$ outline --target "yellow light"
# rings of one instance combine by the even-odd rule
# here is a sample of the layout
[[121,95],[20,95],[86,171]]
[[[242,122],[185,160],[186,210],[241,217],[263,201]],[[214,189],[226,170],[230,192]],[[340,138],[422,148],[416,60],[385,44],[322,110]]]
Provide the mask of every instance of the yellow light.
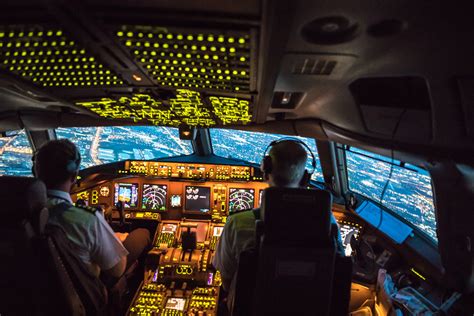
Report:
[[241,44],[244,44],[245,43],[245,39],[243,38],[239,38],[239,41],[237,41]]
[[178,40],[183,40],[183,35],[182,34],[178,34],[177,37]]
[[171,40],[172,38],[173,40],[173,35],[171,34],[167,34],[166,38]]
[[127,37],[133,37],[133,32],[127,32]]
[[233,47],[232,47],[228,50],[232,53],[233,53],[237,50]]
[[411,268],[411,272],[412,272],[420,278],[425,281],[426,281],[426,277],[425,277],[413,268]]
[[203,41],[204,39],[204,38],[201,34],[197,36],[197,40],[199,41]]
[[192,35],[188,35],[187,38],[187,40],[192,41],[193,40],[193,36]]
[[242,56],[241,58],[240,56],[240,61],[243,62],[247,61],[246,60],[246,58]]

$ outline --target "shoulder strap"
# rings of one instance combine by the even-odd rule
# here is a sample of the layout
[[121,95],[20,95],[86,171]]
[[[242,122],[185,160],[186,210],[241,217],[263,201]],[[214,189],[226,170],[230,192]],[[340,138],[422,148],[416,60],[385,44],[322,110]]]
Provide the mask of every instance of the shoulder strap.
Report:
[[49,209],[50,214],[53,214],[59,212],[63,212],[67,210],[72,208],[77,209],[88,212],[92,214],[96,214],[94,213],[97,212],[97,209],[93,207],[85,206],[75,206],[70,204],[66,202],[64,202],[55,205]]
[[98,210],[97,208],[83,205],[77,206],[77,205],[72,207],[74,207],[74,208],[83,210],[93,214],[95,214]]

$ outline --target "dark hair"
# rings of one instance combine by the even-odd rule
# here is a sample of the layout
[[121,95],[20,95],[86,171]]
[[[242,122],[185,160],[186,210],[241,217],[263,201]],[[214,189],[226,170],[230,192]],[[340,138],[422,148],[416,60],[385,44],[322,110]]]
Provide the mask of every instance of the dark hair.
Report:
[[36,176],[44,182],[48,188],[61,184],[76,174],[79,169],[81,159],[80,154],[75,145],[70,141],[66,139],[60,139],[47,142],[38,150],[34,157],[34,167]]

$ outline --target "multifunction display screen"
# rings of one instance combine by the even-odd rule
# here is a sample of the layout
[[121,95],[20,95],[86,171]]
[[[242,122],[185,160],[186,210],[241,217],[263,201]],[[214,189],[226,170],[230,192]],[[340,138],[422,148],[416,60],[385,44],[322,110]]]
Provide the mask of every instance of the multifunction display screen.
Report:
[[254,193],[255,193],[254,189],[233,188],[229,188],[229,212],[232,213],[236,211],[246,210],[254,208]]
[[167,189],[167,185],[149,184],[144,184],[143,186],[142,205],[142,209],[162,211],[166,211]]
[[116,183],[115,186],[114,200],[114,204],[117,204],[120,200],[124,204],[124,208],[136,208],[138,201],[138,184],[134,183]]
[[186,186],[185,193],[185,211],[191,211],[196,212],[208,213],[210,209],[210,187],[192,186]]

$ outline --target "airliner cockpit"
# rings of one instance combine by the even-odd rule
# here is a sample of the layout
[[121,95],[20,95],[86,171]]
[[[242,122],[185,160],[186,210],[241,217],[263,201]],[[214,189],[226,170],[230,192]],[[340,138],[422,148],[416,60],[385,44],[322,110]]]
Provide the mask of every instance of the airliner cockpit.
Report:
[[[7,315],[400,315],[474,315],[474,211],[474,109],[473,29],[468,1],[451,4],[413,2],[277,1],[113,1],[15,0],[0,4],[0,316]],[[44,145],[53,140],[68,140],[78,150],[73,185],[68,193],[72,206],[102,217],[109,231],[119,237],[140,228],[151,236],[146,250],[114,280],[89,274],[67,234],[51,228],[50,189],[36,172],[36,155]],[[265,161],[273,147],[288,140],[301,145],[306,152],[305,181],[297,188],[279,186],[270,181]],[[215,259],[234,219],[245,213],[254,215],[254,246],[239,254],[232,263],[237,271],[227,288],[224,271],[216,267]],[[341,250],[333,243],[333,236],[340,236]]]

